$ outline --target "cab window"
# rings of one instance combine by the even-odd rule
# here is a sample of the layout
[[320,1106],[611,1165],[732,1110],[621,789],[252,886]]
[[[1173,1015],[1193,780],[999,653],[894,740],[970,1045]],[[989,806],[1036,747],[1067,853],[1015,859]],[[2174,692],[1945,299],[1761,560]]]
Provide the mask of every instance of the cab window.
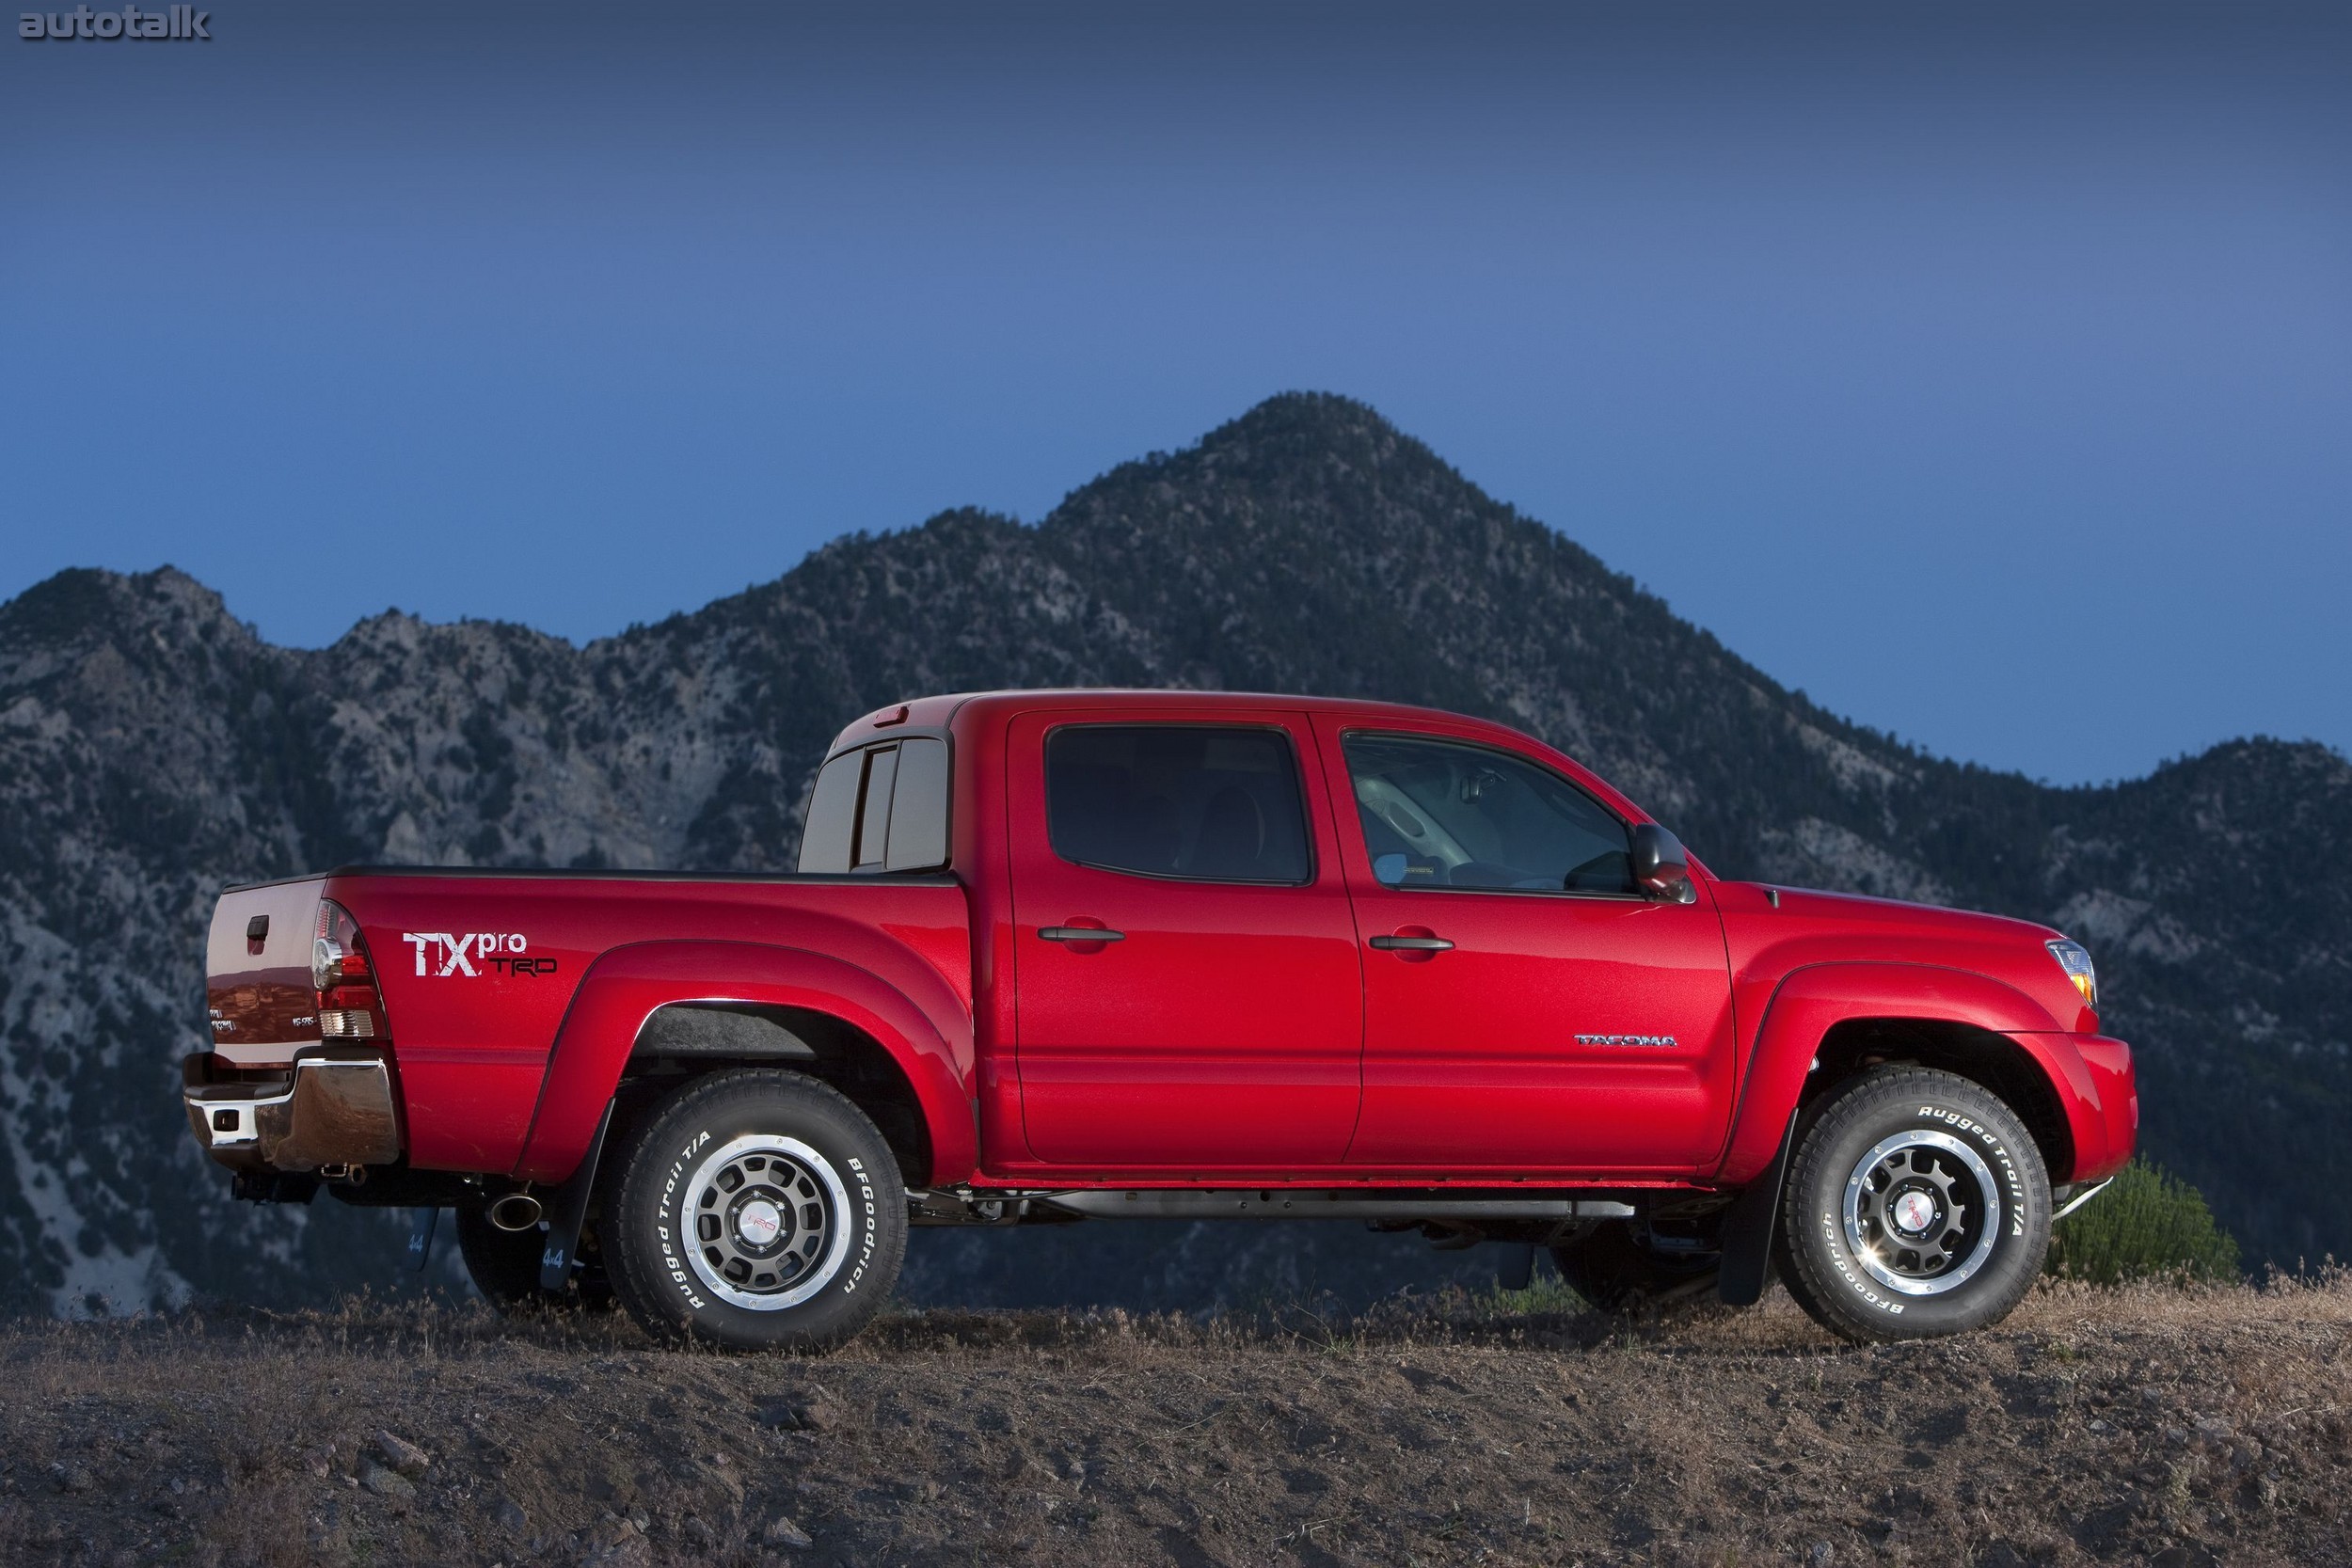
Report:
[[810,800],[797,868],[803,873],[872,873],[935,869],[947,863],[950,773],[947,745],[935,738],[911,737],[906,740],[847,752],[831,760],[819,771]]
[[1045,748],[1047,817],[1050,847],[1063,860],[1095,868],[1188,880],[1301,885],[1313,878],[1298,768],[1287,734],[1277,729],[1179,724],[1065,725],[1049,733]]
[[1390,887],[1633,894],[1627,825],[1578,786],[1528,760],[1488,748],[1422,736],[1353,733],[1343,736],[1343,752],[1375,878]]

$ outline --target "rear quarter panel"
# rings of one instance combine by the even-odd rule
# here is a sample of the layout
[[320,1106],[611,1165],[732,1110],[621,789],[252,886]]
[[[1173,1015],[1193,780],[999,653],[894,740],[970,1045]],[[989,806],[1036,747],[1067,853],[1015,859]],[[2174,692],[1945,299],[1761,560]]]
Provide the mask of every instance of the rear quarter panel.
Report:
[[639,987],[628,1008],[600,1011],[578,1037],[564,1028],[583,980],[603,954],[640,943],[668,942],[812,951],[875,976],[925,1017],[965,1082],[970,1079],[970,941],[962,889],[939,879],[917,883],[879,879],[689,879],[369,873],[329,879],[326,892],[359,921],[384,995],[410,1130],[410,1162],[419,1167],[484,1172],[517,1169],[562,1036],[565,1064],[615,1076],[646,1015],[669,1000],[730,1000],[725,969],[675,974],[669,986]]

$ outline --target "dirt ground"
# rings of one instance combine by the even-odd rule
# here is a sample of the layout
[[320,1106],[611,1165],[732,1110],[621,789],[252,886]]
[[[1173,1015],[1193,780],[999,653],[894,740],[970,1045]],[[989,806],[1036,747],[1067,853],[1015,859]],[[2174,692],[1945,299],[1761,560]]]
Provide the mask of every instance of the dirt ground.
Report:
[[14,1563],[919,1564],[1752,1563],[2352,1563],[2352,1281],[2252,1290],[2043,1288],[1999,1331],[1923,1345],[1860,1349],[1833,1342],[1776,1292],[1751,1313],[1703,1308],[1647,1322],[1575,1314],[1561,1297],[1441,1297],[1343,1319],[1296,1310],[1206,1321],[1028,1313],[900,1312],[829,1359],[739,1358],[655,1347],[623,1323],[503,1323],[479,1311],[357,1304],[332,1315],[198,1316],[107,1324],[19,1323],[0,1330],[0,1561]]

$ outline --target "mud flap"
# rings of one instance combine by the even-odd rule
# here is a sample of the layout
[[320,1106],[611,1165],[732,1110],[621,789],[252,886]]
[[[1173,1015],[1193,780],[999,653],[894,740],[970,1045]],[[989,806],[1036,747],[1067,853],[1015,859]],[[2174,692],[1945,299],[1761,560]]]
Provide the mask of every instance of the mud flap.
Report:
[[1534,1243],[1502,1243],[1497,1261],[1497,1286],[1502,1291],[1526,1291],[1532,1286],[1535,1248]]
[[612,1118],[613,1105],[609,1101],[581,1162],[572,1176],[552,1193],[545,1211],[548,1227],[540,1269],[541,1290],[560,1294],[568,1288],[580,1237],[594,1187],[602,1148]]
[[428,1268],[440,1211],[437,1207],[416,1210],[406,1250],[411,1273],[422,1274]]
[[1732,1307],[1749,1307],[1759,1301],[1768,1279],[1772,1238],[1783,1182],[1795,1134],[1797,1119],[1793,1113],[1774,1158],[1736,1199],[1725,1216],[1721,1240],[1721,1267],[1717,1285],[1719,1300]]

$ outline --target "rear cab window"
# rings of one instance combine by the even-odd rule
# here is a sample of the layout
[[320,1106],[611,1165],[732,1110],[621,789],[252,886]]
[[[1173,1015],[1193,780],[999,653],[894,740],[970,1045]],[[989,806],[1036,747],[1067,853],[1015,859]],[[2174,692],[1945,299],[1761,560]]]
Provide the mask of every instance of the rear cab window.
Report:
[[797,868],[803,874],[869,874],[937,870],[949,861],[950,775],[948,747],[943,739],[912,736],[839,754],[822,767],[812,790]]
[[1298,762],[1289,736],[1279,728],[1177,723],[1064,724],[1049,732],[1044,745],[1048,841],[1057,858],[1091,868],[1183,880],[1302,886],[1313,880],[1314,870]]

